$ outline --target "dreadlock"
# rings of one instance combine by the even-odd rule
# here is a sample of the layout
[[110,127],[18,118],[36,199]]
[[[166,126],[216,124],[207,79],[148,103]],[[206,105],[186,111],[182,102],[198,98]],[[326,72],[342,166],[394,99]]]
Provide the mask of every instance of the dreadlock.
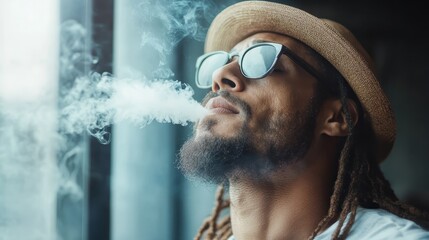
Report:
[[[318,225],[309,239],[314,239],[317,234],[322,230],[326,228],[338,218],[338,225],[333,234],[332,239],[345,239],[350,231],[355,220],[356,212],[358,206],[369,208],[381,208],[399,216],[416,222],[423,226],[429,219],[429,214],[412,206],[399,201],[391,187],[388,181],[384,176],[381,170],[374,159],[373,152],[370,148],[373,144],[364,142],[372,138],[372,133],[368,127],[368,122],[365,120],[358,122],[357,127],[352,129],[351,133],[346,140],[339,159],[339,167],[334,187],[333,193],[330,200],[330,207],[327,215]],[[348,118],[348,121],[349,126],[352,124]],[[350,215],[348,221],[346,221],[348,215]]]
[[[332,239],[345,239],[350,231],[355,220],[357,208],[360,206],[367,208],[382,208],[398,216],[414,221],[422,226],[426,227],[429,220],[429,213],[423,211],[405,203],[399,200],[392,189],[389,182],[385,177],[375,160],[374,153],[375,149],[371,147],[376,145],[370,140],[374,140],[373,131],[367,118],[357,97],[342,75],[324,58],[312,49],[307,47],[310,54],[316,59],[323,74],[329,80],[335,79],[338,91],[334,91],[333,96],[341,100],[343,109],[349,129],[349,135],[347,136],[340,154],[338,172],[330,202],[330,206],[327,216],[321,220],[309,239],[314,239],[316,235],[338,219],[338,225],[332,236]],[[353,125],[347,101],[351,98],[356,104],[359,116],[356,126]]]
[[[309,53],[316,58],[323,73],[328,79],[335,79],[337,92],[333,94],[328,94],[324,96],[336,97],[340,99],[349,129],[349,134],[345,139],[339,155],[337,176],[334,184],[327,215],[323,218],[308,239],[311,240],[337,220],[338,224],[332,236],[332,240],[339,240],[346,239],[354,223],[358,207],[373,208],[379,208],[384,209],[400,217],[414,221],[425,228],[429,227],[429,213],[403,202],[398,199],[374,158],[374,144],[367,142],[374,138],[369,122],[357,98],[341,74],[325,59],[312,49],[308,48]],[[221,184],[216,192],[216,203],[211,216],[204,221],[194,240],[202,239],[207,240],[227,240],[232,234],[231,220],[228,215],[217,223],[221,211],[229,207],[229,200],[223,200],[224,188]],[[359,117],[357,124],[353,126],[351,115],[347,103],[348,99],[354,100],[358,107]],[[322,90],[319,85],[318,90]]]
[[232,230],[230,216],[225,216],[218,224],[217,221],[222,210],[228,208],[230,204],[229,200],[223,200],[224,190],[224,186],[219,184],[216,194],[216,200],[214,208],[213,208],[211,216],[205,219],[197,234],[193,240],[198,240],[202,239],[204,232],[205,234],[205,240],[227,240],[232,234]]

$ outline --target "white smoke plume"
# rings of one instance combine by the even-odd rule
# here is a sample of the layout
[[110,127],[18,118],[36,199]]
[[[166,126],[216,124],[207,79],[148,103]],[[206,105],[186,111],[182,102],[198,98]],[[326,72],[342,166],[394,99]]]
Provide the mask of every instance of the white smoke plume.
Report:
[[[185,125],[196,121],[207,113],[205,109],[193,99],[194,92],[190,85],[171,78],[175,75],[168,65],[168,58],[180,41],[187,37],[200,41],[204,39],[207,30],[208,24],[215,14],[215,4],[209,0],[200,1],[182,0],[169,1],[165,0],[149,0],[140,2],[135,13],[138,25],[142,26],[141,45],[135,47],[142,47],[149,50],[151,59],[154,59],[155,65],[153,71],[145,76],[139,73],[138,77],[126,78],[116,78],[110,73],[85,72],[84,69],[90,69],[92,65],[97,63],[97,56],[89,55],[85,50],[85,29],[75,21],[68,21],[63,23],[62,34],[62,61],[61,74],[67,78],[72,77],[73,86],[68,86],[69,82],[62,88],[60,131],[68,134],[81,133],[85,130],[104,144],[110,143],[110,133],[105,131],[106,127],[116,122],[128,121],[142,128],[153,121]],[[151,56],[155,53],[159,56]]]
[[68,134],[83,133],[86,129],[92,135],[98,138],[100,142],[105,144],[110,141],[109,133],[103,130],[108,126],[112,124],[124,121],[130,122],[139,127],[143,127],[155,120],[161,123],[169,123],[186,125],[190,122],[194,122],[206,114],[207,110],[201,106],[198,102],[193,99],[194,92],[191,87],[178,81],[166,80],[151,81],[146,79],[136,79],[128,78],[122,79],[116,78],[108,73],[92,73],[90,77],[83,77],[76,79],[75,84],[64,100],[65,105],[61,112],[62,122],[61,130]]

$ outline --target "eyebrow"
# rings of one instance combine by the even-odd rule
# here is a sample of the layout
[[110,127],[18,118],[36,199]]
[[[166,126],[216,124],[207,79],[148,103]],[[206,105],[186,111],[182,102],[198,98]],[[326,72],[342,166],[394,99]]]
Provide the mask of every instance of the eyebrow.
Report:
[[[271,41],[270,41],[259,39],[254,39],[256,40],[253,40],[250,42],[250,46],[249,47],[259,43],[273,42]],[[235,47],[231,49],[230,52],[238,52]]]
[[252,45],[260,43],[270,42],[272,41],[268,41],[260,39],[256,39],[252,41],[251,40],[251,45]]

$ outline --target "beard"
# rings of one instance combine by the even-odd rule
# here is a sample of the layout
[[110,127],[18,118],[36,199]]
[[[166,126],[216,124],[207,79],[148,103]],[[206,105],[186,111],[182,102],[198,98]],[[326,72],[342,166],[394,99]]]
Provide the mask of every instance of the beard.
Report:
[[[269,119],[267,123],[262,126],[264,132],[270,136],[264,141],[252,141],[248,123],[252,114],[248,105],[244,102],[225,91],[220,91],[217,93],[210,92],[203,101],[203,106],[210,99],[219,95],[223,97],[232,103],[240,107],[245,115],[245,120],[238,132],[234,137],[227,138],[210,134],[205,134],[197,138],[195,134],[188,140],[183,145],[180,149],[178,167],[187,178],[194,179],[201,179],[208,183],[228,183],[228,180],[237,179],[244,175],[250,176],[255,179],[267,179],[276,170],[287,165],[294,163],[304,156],[310,146],[312,137],[314,132],[316,111],[318,105],[313,97],[304,112],[297,112],[292,115],[286,115],[279,119]],[[199,125],[208,131],[217,124],[217,120],[209,119]],[[267,144],[267,151],[263,153],[258,152],[254,144]],[[288,129],[287,134],[283,135],[279,134],[286,126]]]

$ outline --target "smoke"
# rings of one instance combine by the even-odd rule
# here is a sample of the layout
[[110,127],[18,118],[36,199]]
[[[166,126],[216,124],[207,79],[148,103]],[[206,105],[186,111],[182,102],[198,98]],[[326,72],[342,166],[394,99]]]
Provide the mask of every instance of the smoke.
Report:
[[[120,78],[109,72],[95,72],[94,69],[99,60],[90,49],[95,44],[88,41],[88,33],[84,27],[74,20],[64,21],[58,30],[55,12],[58,6],[54,6],[45,12],[41,9],[56,1],[47,1],[33,6],[49,17],[35,20],[28,13],[19,11],[19,6],[3,17],[11,23],[3,32],[5,39],[0,46],[2,51],[0,58],[0,196],[0,235],[6,235],[12,239],[23,239],[17,236],[35,236],[31,239],[53,239],[57,203],[62,196],[70,196],[80,200],[84,194],[79,178],[82,173],[83,157],[82,140],[86,133],[96,138],[103,144],[108,144],[111,139],[107,127],[118,122],[130,122],[138,127],[144,127],[154,121],[162,123],[178,124],[183,126],[196,121],[208,112],[193,98],[194,92],[191,86],[173,78],[174,73],[168,65],[168,57],[183,38],[190,37],[199,41],[204,38],[208,23],[213,16],[213,3],[206,1],[145,1],[135,9],[142,26],[140,48],[153,49],[157,55],[153,70],[151,74],[138,74],[134,77]],[[59,44],[60,50],[59,65],[56,48]],[[29,26],[40,31],[24,31]],[[59,30],[61,39],[56,39]]]
[[214,18],[217,7],[212,1],[208,0],[194,1],[196,0],[176,0],[172,1],[166,0],[150,0],[140,3],[135,14],[138,16],[140,24],[144,29],[141,38],[141,47],[149,47],[155,50],[159,56],[159,64],[157,68],[153,73],[154,77],[165,78],[175,75],[167,66],[167,58],[173,51],[179,42],[188,37],[200,41],[204,40],[210,21]]
[[154,59],[155,65],[150,74],[132,73],[138,77],[118,78],[107,72],[101,73],[89,71],[98,61],[98,57],[88,53],[88,45],[85,41],[87,32],[81,25],[74,21],[63,22],[61,34],[61,76],[69,81],[63,81],[60,104],[61,110],[60,132],[67,134],[80,134],[86,131],[104,144],[108,144],[110,140],[110,133],[105,130],[109,125],[120,122],[127,121],[132,123],[139,127],[143,127],[152,122],[180,124],[184,126],[199,119],[208,112],[193,99],[194,92],[190,85],[172,79],[175,74],[168,65],[169,56],[180,41],[187,37],[200,41],[204,40],[209,23],[214,16],[216,7],[214,3],[208,0],[200,1],[181,0],[169,1],[165,0],[159,1],[152,0],[141,2],[134,13],[138,25],[142,27],[140,47],[148,50],[151,59]]
[[58,28],[57,24],[58,20],[55,10],[58,6],[54,0],[41,0],[36,3],[19,1],[0,1],[0,122],[0,239],[55,239],[56,192],[58,188],[59,174],[56,167],[55,154],[62,144],[61,138],[56,131],[58,121],[56,107],[57,92],[56,71],[58,64]]
[[184,126],[190,122],[194,122],[206,114],[207,110],[198,103],[193,98],[194,93],[191,87],[178,81],[168,80],[164,80],[152,81],[147,79],[117,78],[108,73],[100,74],[95,72],[90,74],[90,77],[84,77],[76,79],[75,84],[64,100],[65,106],[61,112],[62,124],[61,129],[64,133],[73,134],[79,134],[87,130],[90,134],[98,139],[101,143],[106,144],[110,142],[110,134],[104,130],[108,126],[115,123],[126,121],[130,122],[139,127],[143,127],[155,120],[161,123],[167,123],[180,124]]

